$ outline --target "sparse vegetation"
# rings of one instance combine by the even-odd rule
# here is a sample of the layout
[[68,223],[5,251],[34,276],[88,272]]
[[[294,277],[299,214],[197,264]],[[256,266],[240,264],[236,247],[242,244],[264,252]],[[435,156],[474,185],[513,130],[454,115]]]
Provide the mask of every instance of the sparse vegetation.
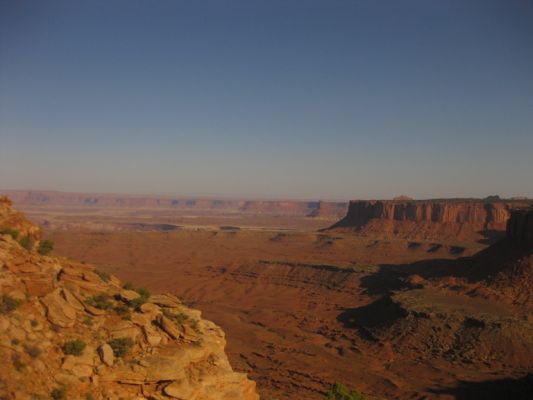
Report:
[[0,300],[0,314],[7,314],[13,311],[19,307],[20,306],[22,302],[19,300],[12,297],[8,295],[3,295]]
[[123,289],[130,290],[134,290],[134,287],[132,283],[131,282],[127,282],[123,285]]
[[145,303],[148,301],[151,295],[149,291],[145,288],[134,288],[134,287],[131,283],[127,283],[124,285],[124,289],[136,291],[139,295],[139,297],[132,300],[125,302],[131,307],[136,308]]
[[42,255],[48,255],[54,248],[54,243],[50,240],[44,240],[42,241],[41,241],[38,247],[38,253]]
[[167,309],[163,308],[162,311],[164,316],[180,325],[185,323],[189,318],[189,316],[185,314],[180,312],[181,313],[175,314],[173,313]]
[[99,309],[106,310],[110,309],[114,306],[108,295],[104,293],[101,293],[101,294],[87,298],[86,303],[90,305]]
[[100,269],[96,269],[95,268],[94,273],[99,276],[100,279],[106,283],[108,283],[109,282],[111,278],[110,274],[104,271],[98,270]]
[[71,355],[78,356],[82,355],[84,350],[86,347],[86,343],[80,339],[76,339],[66,342],[63,347],[63,352],[68,355]]
[[134,290],[139,294],[139,297],[131,301],[131,306],[136,308],[145,303],[149,300],[151,294],[150,293],[147,289],[143,288],[139,288]]
[[11,227],[0,228],[0,235],[9,235],[15,240],[17,239],[19,235],[19,231],[17,229],[9,228]]
[[127,337],[125,338],[119,338],[111,339],[108,343],[111,347],[113,350],[115,356],[118,357],[124,357],[130,350],[133,347],[134,343],[132,339]]
[[25,364],[22,361],[19,354],[18,353],[14,353],[12,356],[12,363],[16,370],[20,372],[21,370],[25,368]]
[[31,251],[33,248],[33,240],[28,236],[24,236],[19,240],[19,244],[25,249],[29,251]]
[[27,345],[29,346],[25,346],[25,350],[28,355],[32,358],[37,358],[42,352],[40,348],[34,345]]
[[56,388],[51,392],[51,396],[53,400],[63,400],[67,399],[67,391],[66,387],[62,386],[63,387]]
[[344,385],[340,383],[335,383],[326,394],[326,399],[329,400],[368,400],[368,398],[356,390],[354,389],[350,389]]
[[127,305],[121,304],[122,305],[118,305],[113,308],[116,313],[124,319],[130,319],[131,315],[131,312]]

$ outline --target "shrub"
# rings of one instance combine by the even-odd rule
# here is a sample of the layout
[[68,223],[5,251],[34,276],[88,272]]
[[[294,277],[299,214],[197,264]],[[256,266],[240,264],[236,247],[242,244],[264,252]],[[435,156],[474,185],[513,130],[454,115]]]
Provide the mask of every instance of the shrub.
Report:
[[6,314],[11,312],[18,308],[21,304],[22,302],[19,300],[12,297],[8,295],[3,295],[0,300],[0,314]]
[[135,290],[139,295],[139,297],[131,301],[130,303],[132,307],[138,307],[143,304],[147,302],[150,297],[150,293],[147,289],[143,288],[135,289]]
[[79,339],[77,339],[66,342],[63,347],[64,354],[78,356],[82,355],[84,350],[86,346],[85,342]]
[[134,287],[132,283],[130,282],[128,282],[123,285],[123,289],[130,290],[134,290]]
[[114,307],[114,311],[123,318],[126,319],[130,319],[131,315],[130,309],[125,305],[121,304],[123,305],[118,305]]
[[22,362],[19,354],[15,353],[12,356],[12,361],[13,365],[17,371],[20,371],[25,368],[26,365]]
[[38,253],[42,255],[48,255],[54,248],[54,243],[50,240],[44,240],[40,242],[38,249]]
[[117,338],[110,340],[108,343],[113,350],[115,356],[118,357],[124,357],[130,350],[133,346],[134,342],[131,338]]
[[[135,289],[131,283],[126,283],[123,288],[128,290],[132,290],[136,291],[139,295],[139,297],[132,300],[126,302],[130,307],[137,308],[148,301],[151,295],[149,291],[147,289],[143,288],[139,288]],[[117,297],[120,298],[120,296]]]
[[28,236],[24,236],[19,240],[19,244],[25,249],[29,251],[31,251],[33,247],[33,240]]
[[19,235],[19,231],[15,229],[7,227],[0,229],[0,235],[9,235],[15,240],[17,239]]
[[104,271],[103,271],[96,269],[94,271],[100,278],[100,279],[106,283],[108,283],[109,282],[111,278],[110,274]]
[[179,324],[183,324],[188,320],[189,316],[183,313],[174,314],[167,309],[163,308],[162,310],[163,314],[166,318],[170,319]]
[[94,296],[90,297],[86,299],[86,303],[90,305],[99,309],[105,310],[109,309],[113,307],[113,303],[110,301],[110,297],[106,294],[105,293],[101,293],[101,294]]
[[40,348],[36,346],[25,346],[25,350],[28,355],[33,358],[37,358],[41,353],[42,352]]
[[367,397],[362,394],[354,389],[350,389],[344,385],[340,383],[335,383],[326,394],[326,399],[329,400],[367,400]]
[[59,388],[55,388],[51,393],[51,396],[53,400],[65,400],[67,397],[67,391],[66,387],[63,386]]

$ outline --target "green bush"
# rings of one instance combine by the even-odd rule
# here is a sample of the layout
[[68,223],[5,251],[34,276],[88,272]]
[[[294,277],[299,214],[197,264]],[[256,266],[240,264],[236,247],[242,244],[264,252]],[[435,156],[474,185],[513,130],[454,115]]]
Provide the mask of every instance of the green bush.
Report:
[[63,386],[59,388],[55,388],[51,393],[51,396],[53,400],[63,400],[67,399],[67,391],[66,387]]
[[[136,291],[139,295],[140,296],[132,300],[126,302],[130,307],[137,308],[148,301],[151,295],[150,293],[147,289],[143,288],[139,288],[135,289],[131,283],[126,283],[123,287],[124,289]],[[121,296],[117,296],[118,299]]]
[[33,248],[33,240],[28,236],[24,236],[19,240],[19,244],[25,249],[29,251],[31,251]]
[[7,314],[13,311],[19,307],[20,306],[22,302],[8,295],[3,295],[0,299],[0,314]]
[[19,231],[15,229],[7,227],[0,229],[0,235],[9,235],[15,240],[17,239],[19,235]]
[[87,298],[86,303],[90,305],[99,309],[106,310],[107,310],[113,307],[113,303],[111,302],[110,298],[107,294],[103,293],[101,293],[101,294]]
[[166,318],[170,319],[180,325],[185,323],[189,318],[189,316],[181,312],[177,314],[174,314],[167,309],[163,308],[162,310],[163,314]]
[[114,311],[124,319],[130,319],[131,315],[130,309],[126,305],[122,304],[114,307]]
[[130,350],[133,347],[134,343],[132,339],[130,338],[117,338],[110,340],[108,343],[113,350],[115,356],[118,357],[124,357]]
[[71,355],[78,356],[82,355],[84,350],[86,346],[85,342],[79,339],[77,339],[66,342],[63,347],[63,352],[68,355]]
[[38,253],[42,255],[48,255],[54,248],[54,243],[50,240],[44,240],[40,242],[38,249]]
[[368,400],[366,396],[354,389],[350,389],[344,385],[340,383],[335,383],[326,394],[326,399],[329,400]]

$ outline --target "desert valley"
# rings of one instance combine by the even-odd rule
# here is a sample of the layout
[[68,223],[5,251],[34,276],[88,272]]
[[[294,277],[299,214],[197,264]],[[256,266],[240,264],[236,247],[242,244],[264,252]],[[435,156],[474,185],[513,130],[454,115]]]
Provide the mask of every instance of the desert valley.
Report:
[[[335,381],[357,389],[370,399],[409,399],[528,398],[532,391],[533,327],[531,312],[533,304],[532,201],[525,199],[479,199],[359,201],[344,203],[157,198],[149,196],[127,196],[28,191],[5,191],[17,208],[42,227],[44,238],[54,242],[53,256],[67,257],[154,293],[169,292],[222,328],[226,335],[228,360],[236,371],[244,373],[257,384],[257,393],[264,399],[322,399]],[[138,382],[139,393],[145,393],[149,383]]]
[[533,0],[154,0],[0,0],[0,400],[532,400],[533,392]]

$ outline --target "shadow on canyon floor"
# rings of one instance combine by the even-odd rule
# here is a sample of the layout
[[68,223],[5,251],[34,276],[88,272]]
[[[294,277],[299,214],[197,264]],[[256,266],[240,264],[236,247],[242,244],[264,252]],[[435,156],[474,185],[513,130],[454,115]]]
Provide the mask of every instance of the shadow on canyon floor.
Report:
[[360,283],[368,295],[384,295],[396,290],[413,288],[412,283],[407,282],[405,278],[411,275],[418,275],[425,279],[438,278],[450,276],[460,277],[465,275],[465,269],[463,268],[468,262],[469,258],[464,258],[455,260],[445,259],[437,259],[425,260],[408,264],[384,264],[380,265],[378,271],[372,274],[362,277]]
[[478,241],[478,243],[486,245],[490,245],[495,243],[505,237],[505,232],[504,232],[500,230],[485,230],[476,232],[484,237]]
[[509,399],[518,400],[522,400],[531,399],[533,394],[533,373],[516,379],[510,378],[477,382],[461,381],[456,387],[446,388],[430,389],[430,392],[437,394],[446,394],[454,396],[456,400],[470,400],[474,399],[495,400]]

